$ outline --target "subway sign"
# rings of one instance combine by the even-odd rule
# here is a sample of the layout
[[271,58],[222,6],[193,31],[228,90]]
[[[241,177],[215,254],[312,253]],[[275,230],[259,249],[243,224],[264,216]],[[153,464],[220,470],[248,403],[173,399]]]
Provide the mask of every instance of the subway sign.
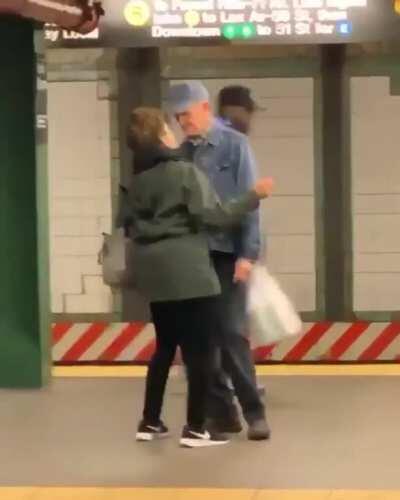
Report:
[[103,0],[105,15],[101,20],[100,27],[86,36],[53,26],[45,25],[45,38],[49,45],[58,46],[113,46],[118,47],[151,46],[166,44],[199,44],[249,43],[294,44],[355,43],[395,39],[400,40],[400,0]]

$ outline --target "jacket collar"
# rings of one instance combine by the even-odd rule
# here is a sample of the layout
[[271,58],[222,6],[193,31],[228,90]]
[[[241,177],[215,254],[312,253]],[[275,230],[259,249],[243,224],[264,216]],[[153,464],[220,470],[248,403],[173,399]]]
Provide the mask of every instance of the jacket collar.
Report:
[[221,121],[217,119],[214,119],[212,126],[208,133],[206,137],[207,142],[212,145],[216,146],[220,143],[223,133],[224,128],[226,128],[226,125]]
[[223,131],[226,126],[222,120],[215,118],[210,129],[207,134],[203,137],[189,138],[189,142],[196,146],[203,144],[209,144],[213,146],[217,146],[221,140]]
[[161,145],[151,145],[139,148],[134,151],[134,161],[133,166],[134,174],[139,174],[165,163],[169,161],[177,161],[182,159],[183,155],[179,149],[171,149]]

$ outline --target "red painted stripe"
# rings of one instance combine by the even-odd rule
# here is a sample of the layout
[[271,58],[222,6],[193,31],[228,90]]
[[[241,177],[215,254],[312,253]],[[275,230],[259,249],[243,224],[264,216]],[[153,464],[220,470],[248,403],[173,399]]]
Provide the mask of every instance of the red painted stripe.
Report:
[[52,335],[53,345],[55,345],[63,338],[73,325],[73,323],[67,322],[63,323],[58,323],[53,325],[52,328]]
[[393,341],[400,333],[400,322],[395,322],[397,323],[392,323],[387,326],[375,340],[358,358],[359,361],[369,361],[376,360],[380,355]]
[[107,323],[93,323],[83,334],[78,340],[63,356],[60,361],[65,362],[71,362],[78,361],[80,358],[93,344],[104,332],[108,325]]
[[253,356],[256,362],[257,361],[266,361],[270,359],[272,353],[274,348],[275,348],[276,344],[271,344],[273,345],[259,347],[253,350]]
[[[135,356],[134,361],[143,362],[150,360],[155,350],[156,342],[153,340],[146,346]],[[269,346],[261,347],[254,350],[254,355],[255,359],[259,361],[268,360],[276,344]],[[176,364],[181,364],[182,360],[180,354],[177,355],[174,362]]]
[[99,361],[114,361],[133,340],[137,337],[140,332],[142,332],[145,325],[146,324],[137,322],[135,323],[131,323],[126,326],[121,333],[103,353],[99,357]]
[[358,322],[351,325],[337,341],[331,346],[325,359],[331,361],[337,361],[362,334],[367,330],[371,323],[365,322]]
[[301,361],[308,352],[332,326],[332,322],[322,322],[320,323],[315,323],[310,329],[292,349],[284,356],[283,361],[286,362]]
[[[156,342],[153,340],[146,346],[135,356],[134,361],[143,362],[150,360],[155,350]],[[268,360],[272,352],[276,345],[277,344],[272,344],[274,345],[260,347],[254,350],[253,352],[255,359],[259,361]],[[182,362],[181,358],[180,353],[177,352],[175,359],[175,364],[181,364]]]
[[146,362],[150,360],[155,350],[156,344],[156,342],[157,341],[153,340],[141,350],[138,353],[134,358],[133,361],[142,362]]

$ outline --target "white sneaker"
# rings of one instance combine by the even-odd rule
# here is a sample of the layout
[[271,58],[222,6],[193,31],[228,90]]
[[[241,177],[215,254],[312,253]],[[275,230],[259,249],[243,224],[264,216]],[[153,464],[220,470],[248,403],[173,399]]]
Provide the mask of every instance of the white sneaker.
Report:
[[187,448],[194,448],[207,447],[227,444],[229,441],[226,436],[221,434],[211,433],[205,430],[200,432],[191,429],[186,425],[183,430],[181,439],[180,440],[180,446]]

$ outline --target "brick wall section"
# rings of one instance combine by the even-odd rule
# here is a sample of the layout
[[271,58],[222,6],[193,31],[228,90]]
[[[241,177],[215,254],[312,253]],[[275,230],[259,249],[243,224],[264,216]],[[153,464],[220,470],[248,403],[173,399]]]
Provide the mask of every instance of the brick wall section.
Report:
[[119,171],[114,158],[118,156],[112,136],[113,102],[113,65],[103,61],[108,58],[105,52],[97,50],[61,51],[49,51],[48,58],[49,170],[51,273],[52,313],[112,313],[115,309],[115,301],[110,289],[102,283],[101,269],[97,262],[97,257],[102,241],[101,232],[110,232],[112,216],[112,193]]

